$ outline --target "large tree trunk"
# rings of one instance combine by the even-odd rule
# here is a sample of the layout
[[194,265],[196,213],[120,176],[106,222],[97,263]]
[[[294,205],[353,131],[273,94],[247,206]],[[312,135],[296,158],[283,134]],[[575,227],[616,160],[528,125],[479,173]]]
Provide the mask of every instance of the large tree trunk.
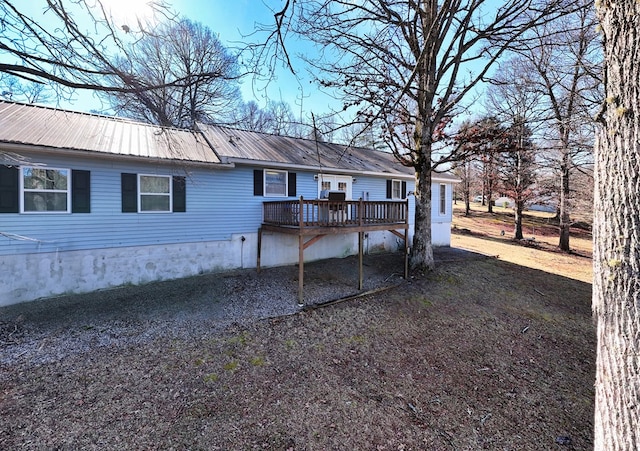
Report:
[[602,1],[597,9],[604,36],[606,106],[600,118],[605,125],[598,133],[596,143],[596,160],[594,218],[594,266],[593,309],[597,324],[597,355],[595,394],[595,425],[594,450],[640,450],[640,177],[640,36],[640,3],[636,0],[621,0],[616,2]]
[[524,206],[524,201],[516,200],[515,204],[516,208],[515,209],[514,234],[514,238],[518,240],[523,239],[523,235],[522,222]]
[[559,238],[559,248],[564,251],[570,251],[570,218],[569,197],[570,193],[569,174],[569,161],[568,150],[565,148],[561,166],[561,187],[560,191],[559,220],[560,237]]
[[435,266],[432,246],[431,215],[432,202],[431,170],[421,170],[416,172],[415,209],[414,235],[411,253],[410,265],[412,269],[425,270],[432,270]]

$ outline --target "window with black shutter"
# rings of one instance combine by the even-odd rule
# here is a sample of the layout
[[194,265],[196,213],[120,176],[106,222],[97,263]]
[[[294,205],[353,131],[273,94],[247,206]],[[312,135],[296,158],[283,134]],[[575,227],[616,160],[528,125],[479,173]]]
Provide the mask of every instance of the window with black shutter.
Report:
[[254,196],[278,197],[295,197],[297,194],[297,188],[296,184],[297,178],[296,173],[287,171],[268,169],[263,170],[257,169],[253,171],[253,192]]

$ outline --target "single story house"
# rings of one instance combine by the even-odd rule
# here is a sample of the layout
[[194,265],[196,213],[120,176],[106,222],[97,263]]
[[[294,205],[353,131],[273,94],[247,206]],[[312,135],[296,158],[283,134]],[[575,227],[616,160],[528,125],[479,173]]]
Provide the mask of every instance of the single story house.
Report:
[[[406,202],[409,238],[413,231],[414,203],[411,193],[415,188],[413,170],[399,165],[390,153],[201,124],[198,131],[164,128],[123,119],[0,100],[0,306],[63,294],[87,292],[116,286],[179,278],[205,273],[257,266],[259,230],[264,222],[264,204],[275,201],[323,198],[325,193],[340,192],[345,200],[390,201]],[[433,174],[433,245],[449,246],[454,176]],[[261,266],[287,265],[298,262],[298,240],[294,236],[266,231],[262,237]],[[331,235],[310,246],[305,255],[307,261],[356,254],[360,243],[353,233]],[[382,229],[365,234],[364,252],[391,251],[401,247],[398,235]]]

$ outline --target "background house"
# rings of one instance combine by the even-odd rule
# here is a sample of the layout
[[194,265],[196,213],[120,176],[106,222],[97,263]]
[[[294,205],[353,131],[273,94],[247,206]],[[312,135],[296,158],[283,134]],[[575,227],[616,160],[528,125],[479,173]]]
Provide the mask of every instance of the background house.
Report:
[[[305,198],[316,199],[323,190],[343,190],[347,198],[373,200],[408,198],[412,223],[414,179],[412,170],[399,165],[389,153],[203,125],[199,131],[168,129],[116,118],[0,101],[0,306],[60,294],[85,292],[117,286],[184,277],[203,273],[256,266],[257,231],[262,221],[262,203],[269,200]],[[453,176],[435,175],[433,191],[433,237],[435,245],[449,245]],[[274,234],[263,239],[262,266],[289,265],[297,261],[297,242],[293,237]],[[357,254],[357,237],[349,234],[332,236],[311,247],[305,255],[306,261]],[[364,250],[370,252],[397,250],[398,238],[387,231],[368,233]]]

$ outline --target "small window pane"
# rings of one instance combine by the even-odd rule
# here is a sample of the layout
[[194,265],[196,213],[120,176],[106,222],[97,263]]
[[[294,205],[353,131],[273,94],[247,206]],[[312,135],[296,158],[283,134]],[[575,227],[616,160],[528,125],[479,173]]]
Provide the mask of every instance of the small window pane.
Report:
[[157,193],[168,194],[170,189],[170,178],[162,176],[163,177],[155,176],[140,176],[140,193]]
[[24,212],[52,212],[59,211],[66,212],[68,208],[67,205],[67,199],[68,197],[66,193],[29,192],[24,192]]
[[32,168],[28,167],[23,169],[24,177],[24,188],[27,189],[50,190],[67,190],[68,170],[56,170]]
[[141,211],[169,211],[170,200],[169,196],[151,195],[141,195]]

